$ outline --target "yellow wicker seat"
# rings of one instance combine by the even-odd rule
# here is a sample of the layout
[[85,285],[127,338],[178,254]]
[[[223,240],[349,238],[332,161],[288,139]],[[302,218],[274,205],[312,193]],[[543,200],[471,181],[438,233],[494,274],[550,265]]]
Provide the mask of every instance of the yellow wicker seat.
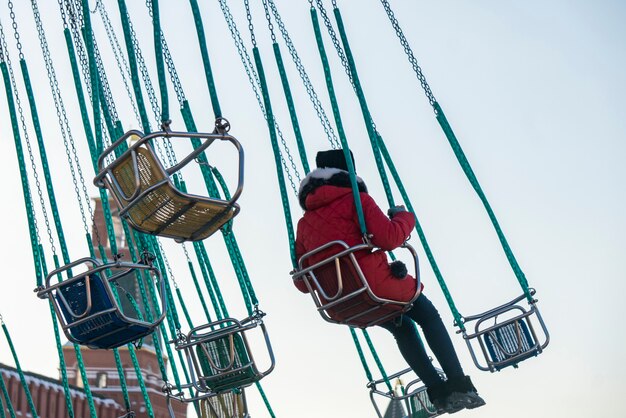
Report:
[[[243,185],[243,151],[238,141],[224,132],[208,134],[165,131],[153,133],[145,136],[139,131],[129,131],[103,152],[98,161],[99,173],[93,182],[99,187],[105,187],[111,191],[120,209],[120,216],[124,217],[133,228],[145,233],[173,238],[178,242],[203,240],[213,234],[233,218],[239,211],[239,205],[235,203],[241,193]],[[187,193],[178,189],[172,179],[172,175],[191,161],[196,159],[216,139],[230,141],[239,151],[239,179],[237,189],[230,199],[224,200]],[[173,167],[166,169],[156,155],[150,141],[162,138],[196,138],[204,140],[203,144]],[[132,145],[110,164],[105,165],[105,158],[125,144],[134,141]]]

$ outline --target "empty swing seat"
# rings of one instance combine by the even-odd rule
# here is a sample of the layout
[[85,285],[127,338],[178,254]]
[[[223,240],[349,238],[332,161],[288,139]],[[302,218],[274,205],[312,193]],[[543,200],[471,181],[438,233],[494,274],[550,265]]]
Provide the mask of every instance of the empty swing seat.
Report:
[[[236,201],[241,193],[243,185],[243,149],[237,140],[224,132],[208,134],[165,131],[144,135],[138,131],[129,131],[103,152],[98,161],[99,173],[93,182],[99,187],[105,187],[111,191],[120,209],[120,216],[124,217],[134,229],[149,234],[173,238],[178,242],[203,240],[216,232],[233,218],[239,211],[239,206]],[[234,145],[238,151],[239,163],[237,189],[230,199],[225,200],[187,193],[178,187],[172,176],[191,161],[197,159],[216,139],[228,141]],[[179,163],[167,169],[163,165],[158,158],[150,141],[164,138],[202,139],[203,143]],[[105,164],[106,158],[127,145],[127,141],[133,143],[130,147],[109,164]]]
[[249,417],[247,410],[247,406],[244,389],[233,391],[225,392],[218,395],[200,400],[199,404],[200,414],[200,418],[220,418],[224,417],[235,418],[245,418]]
[[[541,353],[548,344],[550,339],[548,331],[534,300],[529,301],[530,308],[527,309],[517,304],[527,296],[522,295],[512,301],[481,314],[463,318],[466,325],[474,322],[474,332],[470,334],[466,328],[462,331],[475,365],[481,370],[494,372],[510,366],[517,367],[518,363]],[[480,360],[476,354],[476,344],[479,348],[483,355],[484,361]],[[530,295],[535,295],[535,290],[531,289]]]
[[[362,244],[351,247],[342,241],[332,241],[302,256],[299,261],[299,268],[292,273],[293,280],[303,280],[317,307],[319,313],[328,322],[348,325],[354,327],[362,328],[383,323],[400,315],[410,308],[421,292],[418,259],[415,251],[407,242],[402,246],[410,251],[415,264],[416,292],[410,301],[399,301],[381,298],[377,296],[371,291],[366,278],[357,261],[355,255],[359,251],[374,251],[378,249],[367,244]],[[312,264],[311,257],[331,253],[321,261]]]
[[[190,399],[178,399],[184,401],[188,401],[211,397],[226,392],[246,387],[260,380],[274,369],[274,356],[268,336],[260,314],[255,314],[241,321],[230,318],[220,320],[194,328],[186,335],[181,335],[176,342],[176,349],[185,353],[190,371],[190,383],[184,387],[193,388],[197,394]],[[266,371],[260,371],[252,353],[246,333],[258,327],[261,331],[267,347],[270,363]]]
[[[407,410],[407,418],[429,418],[439,416],[437,409],[430,401],[427,392],[427,388],[411,369],[408,368],[401,371],[381,379],[372,381],[367,384],[370,390],[370,398],[379,418],[384,418],[378,405],[377,399],[386,398],[391,401],[400,402]],[[405,386],[398,387],[398,384],[395,389],[385,391],[377,388],[384,384],[385,389],[390,389],[388,385],[391,380],[400,378],[405,379],[410,379],[409,383]],[[442,370],[436,369],[443,379],[445,379],[445,375]]]
[[[91,258],[84,258],[54,271],[47,276],[45,286],[39,289],[37,296],[51,300],[66,336],[70,341],[96,349],[106,349],[115,348],[131,342],[135,342],[152,333],[165,316],[165,297],[161,297],[161,307],[144,307],[144,312],[125,309],[117,296],[113,286],[118,287],[120,281],[125,282],[141,280],[137,275],[147,273],[161,281],[161,294],[164,295],[164,285],[157,270],[149,265],[117,262],[105,264]],[[81,265],[92,265],[88,271],[53,285],[49,283],[53,277],[60,277],[65,272]],[[150,321],[142,319],[149,314],[157,319]],[[112,276],[106,277],[107,271],[112,272]]]

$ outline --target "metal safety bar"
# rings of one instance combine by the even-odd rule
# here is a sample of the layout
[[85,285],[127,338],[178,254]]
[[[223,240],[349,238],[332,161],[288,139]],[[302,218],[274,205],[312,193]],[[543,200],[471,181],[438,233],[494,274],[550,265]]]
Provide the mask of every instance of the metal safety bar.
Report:
[[[325,244],[303,255],[299,261],[298,269],[290,272],[294,281],[303,280],[313,299],[319,313],[328,322],[342,324],[363,328],[385,322],[401,314],[410,308],[421,292],[421,283],[419,267],[419,260],[416,252],[412,246],[406,242],[400,247],[406,249],[411,253],[414,265],[414,277],[416,281],[416,290],[414,296],[408,301],[400,301],[378,297],[372,291],[354,253],[361,251],[373,252],[382,250],[370,244],[360,244],[351,247],[343,241],[337,240]],[[323,287],[317,277],[316,271],[331,264],[335,265],[337,291],[331,295]],[[347,261],[356,273],[357,289],[344,293],[344,273],[341,268],[341,260]],[[332,318],[338,316],[343,312],[354,309],[355,305],[349,303],[357,301],[360,295],[366,296],[370,306],[345,318],[340,319]],[[309,259],[317,254],[325,251],[335,246],[339,246],[342,250],[310,266],[306,266]],[[400,309],[382,314],[378,317],[372,315],[383,308],[392,306]],[[362,319],[372,317],[374,319],[362,321]],[[332,313],[328,312],[333,309]]]
[[[218,119],[214,133],[178,132],[167,129],[145,135],[141,131],[131,130],[127,132],[104,151],[98,159],[98,173],[93,181],[96,186],[109,189],[120,208],[120,216],[125,217],[134,228],[146,233],[171,237],[179,241],[205,239],[204,233],[216,223],[224,224],[239,212],[239,206],[236,202],[243,190],[244,174],[244,154],[242,146],[236,138],[226,133],[229,127]],[[196,160],[216,140],[229,142],[235,146],[238,156],[237,187],[228,200],[187,193],[178,189],[170,177],[192,161]],[[142,227],[141,222],[131,216],[141,202],[155,200],[154,194],[159,192],[165,186],[170,194],[182,200],[179,204],[180,208],[168,214],[169,219],[162,221],[162,225],[149,229]],[[198,203],[216,206],[224,216],[216,215],[190,236],[181,237],[174,234],[161,233],[172,223]],[[152,141],[164,138],[170,139],[174,138],[197,139],[203,140],[202,144],[173,166],[166,169],[154,152]],[[133,173],[131,185],[127,184],[125,189],[116,175],[115,170],[129,165],[129,158]],[[139,162],[140,154],[152,166],[154,181],[143,183]],[[139,138],[110,163],[106,165],[106,160],[133,136]],[[141,215],[146,219],[153,216],[169,202],[166,196],[160,206],[152,202],[157,206],[140,209],[148,211]],[[161,193],[167,194],[167,190]]]
[[[474,362],[480,370],[494,372],[509,366],[517,367],[519,362],[538,355],[545,349],[551,338],[534,299],[530,302],[528,309],[518,304],[527,297],[523,294],[509,302],[477,315],[463,317],[464,325],[474,321],[474,332],[468,334],[467,328],[462,333]],[[476,345],[479,346],[485,361],[481,362],[476,354]],[[531,296],[535,295],[535,290],[530,288]],[[539,323],[539,328],[535,327],[534,322]]]
[[[84,257],[52,271],[45,278],[45,285],[35,289],[38,298],[50,300],[67,338],[74,343],[87,345],[94,348],[115,348],[112,346],[102,347],[98,345],[99,341],[132,326],[139,326],[142,331],[133,341],[137,340],[153,332],[156,327],[162,322],[166,315],[167,303],[165,296],[165,284],[158,269],[152,266],[150,260],[145,257],[142,263],[122,262],[118,260],[114,262],[103,264],[98,260],[90,257]],[[158,314],[154,320],[148,321],[131,317],[125,314],[114,293],[111,284],[115,284],[122,278],[142,273],[146,273],[155,278],[159,286],[160,306],[153,306],[154,311]],[[78,340],[71,332],[82,325],[90,326],[96,321],[110,321],[110,315],[114,315],[119,322],[119,326],[113,328],[108,331],[96,332],[86,341]],[[73,286],[80,286],[83,281],[85,288],[85,296],[84,307],[81,312],[76,312],[64,291],[69,289]],[[92,301],[92,291],[95,280],[100,280],[104,292],[105,304],[111,306],[94,312],[94,303],[103,301]],[[87,266],[87,271],[63,280],[64,273],[70,275],[72,269],[81,265]],[[60,282],[51,285],[51,280],[56,277]],[[118,346],[132,341],[121,341]],[[82,301],[72,301],[80,305]],[[151,309],[146,305],[145,310]]]

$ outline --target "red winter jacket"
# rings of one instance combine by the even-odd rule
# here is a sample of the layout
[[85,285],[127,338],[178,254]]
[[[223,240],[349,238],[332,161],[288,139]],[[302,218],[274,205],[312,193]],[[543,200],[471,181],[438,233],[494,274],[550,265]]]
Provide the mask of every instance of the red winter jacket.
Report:
[[[296,253],[298,259],[306,253],[334,240],[341,240],[352,246],[363,243],[352,192],[346,172],[341,170],[325,168],[313,170],[303,181],[300,190],[300,203],[306,211],[297,226]],[[371,241],[374,245],[386,251],[390,251],[402,245],[415,225],[415,216],[408,212],[399,212],[391,220],[384,214],[367,192],[364,183],[359,179],[360,196],[367,229],[372,236]],[[414,296],[416,289],[416,282],[410,274],[402,280],[392,276],[387,255],[383,251],[369,252],[362,251],[354,254],[373,293],[379,297],[401,301],[408,301]],[[337,252],[331,249],[331,253],[321,253],[311,257],[309,266]],[[296,287],[304,293],[308,292],[304,281],[295,281]]]

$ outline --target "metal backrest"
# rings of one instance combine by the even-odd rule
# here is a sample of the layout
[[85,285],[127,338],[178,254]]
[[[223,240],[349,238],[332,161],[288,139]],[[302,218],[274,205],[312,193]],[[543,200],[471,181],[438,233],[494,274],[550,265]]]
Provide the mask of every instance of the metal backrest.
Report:
[[249,416],[247,412],[247,406],[244,389],[241,390],[226,392],[207,398],[203,399],[199,402],[200,418],[221,418],[225,417],[232,418],[246,418]]
[[419,279],[419,266],[417,256],[413,248],[406,243],[403,247],[410,251],[414,261],[416,285],[416,291],[411,301],[402,301],[380,298],[373,293],[369,285],[368,281],[357,260],[356,254],[360,252],[371,252],[380,250],[370,245],[364,244],[350,247],[344,241],[332,241],[302,256],[299,261],[299,269],[292,273],[294,280],[303,280],[322,317],[329,322],[349,325],[362,328],[382,323],[392,319],[410,308],[412,304],[419,295],[421,290],[421,285]]
[[[518,363],[541,353],[548,344],[550,339],[548,331],[534,300],[525,308],[519,304],[526,296],[522,295],[512,301],[483,313],[463,318],[466,329],[463,334],[475,364],[479,369],[494,372],[510,366],[517,367]],[[470,333],[466,330],[473,325],[473,329]],[[481,360],[476,353],[482,353]]]
[[[382,399],[388,402],[400,402],[408,414],[407,418],[425,418],[438,416],[437,408],[431,403],[427,393],[427,388],[411,368],[407,368],[384,378],[370,381],[367,385],[370,390],[370,398],[372,403],[379,418],[383,418],[383,414],[378,405]],[[394,379],[398,379],[396,387],[390,390],[390,384]],[[445,381],[445,375],[442,370],[436,368],[439,374]],[[406,385],[402,384],[402,380],[409,382]]]
[[[126,218],[132,227],[145,233],[173,238],[179,242],[188,240],[195,241],[205,239],[231,220],[239,211],[239,207],[236,203],[243,189],[243,170],[244,164],[243,149],[237,139],[225,133],[196,133],[165,131],[144,135],[140,131],[133,130],[126,133],[102,153],[98,160],[99,172],[93,182],[99,187],[109,189],[120,209],[120,216]],[[215,198],[187,193],[172,176],[193,161],[200,161],[204,156],[204,151],[217,140],[229,142],[235,146],[238,158],[237,183],[236,189],[228,199]],[[163,139],[192,140],[202,140],[202,144],[173,166],[166,168],[156,155],[152,143]],[[110,161],[115,153],[119,154],[114,160]]]
[[[179,398],[183,401],[189,401],[248,386],[258,381],[271,372],[274,367],[274,357],[268,335],[260,316],[254,315],[241,321],[232,318],[228,318],[200,326],[193,329],[186,335],[181,335],[176,342],[176,349],[185,353],[190,371],[190,381],[188,386],[196,391],[196,396],[188,399]],[[260,370],[253,356],[246,334],[256,329],[261,330],[268,352],[270,364],[264,371]]]
[[[68,339],[73,342],[95,348],[114,348],[131,342],[135,342],[152,333],[165,317],[166,304],[164,284],[157,269],[148,264],[144,264],[116,262],[104,264],[93,258],[83,258],[53,271],[46,276],[45,285],[39,288],[37,295],[41,298],[48,298],[52,303],[63,330]],[[133,296],[138,290],[139,286],[151,286],[154,278],[160,287],[160,306],[154,306],[150,300],[146,304],[135,300]],[[82,267],[88,270],[63,280],[63,276]],[[51,285],[52,278],[56,278],[61,281]],[[157,292],[154,288],[149,291]]]

